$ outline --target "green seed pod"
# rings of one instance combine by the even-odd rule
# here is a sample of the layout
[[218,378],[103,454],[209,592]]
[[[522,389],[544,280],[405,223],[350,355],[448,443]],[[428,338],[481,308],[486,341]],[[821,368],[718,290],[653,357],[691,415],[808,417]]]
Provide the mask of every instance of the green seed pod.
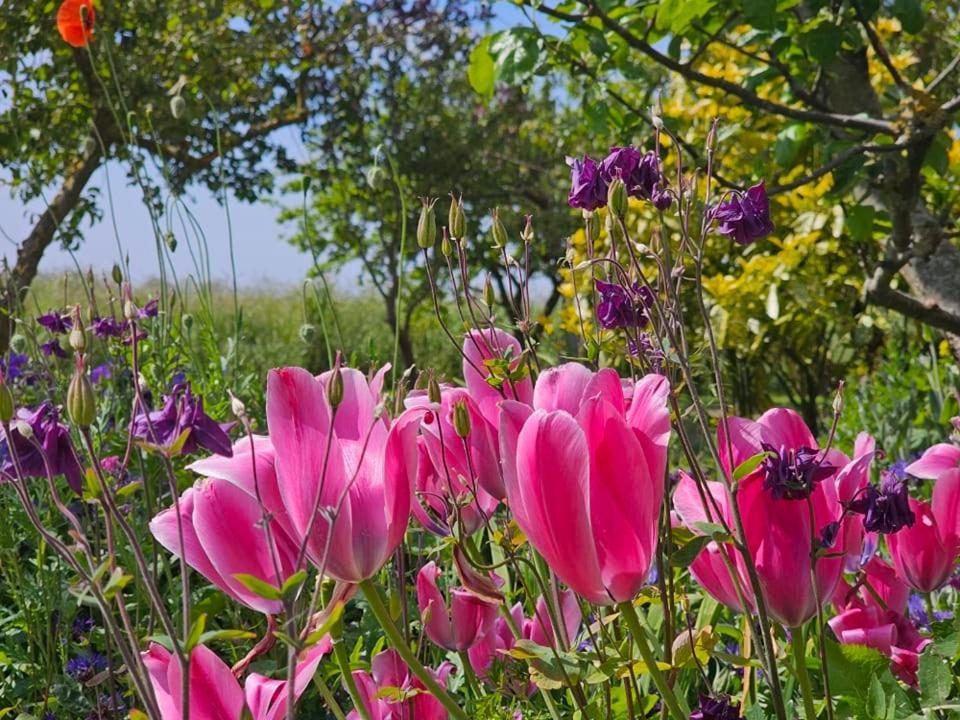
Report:
[[343,400],[344,396],[344,386],[339,360],[334,367],[333,373],[328,385],[327,391],[328,401],[332,408],[337,408]]
[[531,215],[527,215],[525,221],[525,227],[521,234],[521,238],[525,244],[530,244],[534,241],[533,216]]
[[491,278],[489,272],[486,276],[482,296],[485,303],[488,307],[492,309],[495,303],[495,295]]
[[454,404],[453,410],[454,428],[458,436],[463,439],[469,435],[471,427],[470,417],[468,409],[465,401],[460,401]]
[[458,198],[451,193],[451,202],[448,217],[448,226],[451,237],[455,240],[460,240],[464,238],[466,233],[466,223],[462,200],[462,195]]
[[417,241],[420,248],[426,250],[431,248],[436,244],[437,228],[434,210],[435,199],[422,198],[422,206],[417,228]]
[[86,373],[82,363],[78,364],[69,386],[67,394],[67,408],[71,421],[80,428],[88,428],[94,422],[96,410],[96,403],[92,385]]
[[372,165],[366,172],[366,180],[371,189],[376,190],[381,188],[386,178],[386,174],[382,167],[378,165]]
[[123,283],[123,275],[121,267],[115,263],[112,268],[112,278],[115,283],[119,285]]
[[428,396],[431,403],[440,404],[442,400],[441,390],[435,376],[431,374],[428,383]]
[[499,208],[495,208],[492,212],[492,220],[491,233],[493,238],[494,246],[498,249],[505,247],[508,241],[508,233],[500,217]]
[[627,206],[627,195],[625,183],[620,177],[616,177],[610,183],[608,190],[608,209],[616,216],[622,218],[625,214]]
[[452,253],[453,247],[451,242],[446,227],[443,231],[443,236],[441,244],[441,248],[442,252],[445,257],[449,257]]
[[14,334],[10,339],[10,349],[14,352],[20,354],[24,354],[27,348],[28,343],[26,337],[21,334]]
[[591,211],[584,211],[583,215],[585,223],[585,229],[588,239],[596,241],[599,238],[601,229],[600,218],[598,213]]
[[305,323],[299,327],[299,334],[301,341],[308,345],[312,345],[316,337],[317,331],[315,326],[309,323]]

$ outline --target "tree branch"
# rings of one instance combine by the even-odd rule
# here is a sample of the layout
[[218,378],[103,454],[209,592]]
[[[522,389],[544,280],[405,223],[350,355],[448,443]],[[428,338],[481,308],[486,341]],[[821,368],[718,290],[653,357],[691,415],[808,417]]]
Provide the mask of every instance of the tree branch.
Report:
[[884,46],[880,38],[861,9],[860,3],[855,1],[853,5],[857,19],[863,28],[874,51],[891,76],[897,86],[902,90],[908,91],[912,88],[904,79],[894,65],[890,56],[887,50]]

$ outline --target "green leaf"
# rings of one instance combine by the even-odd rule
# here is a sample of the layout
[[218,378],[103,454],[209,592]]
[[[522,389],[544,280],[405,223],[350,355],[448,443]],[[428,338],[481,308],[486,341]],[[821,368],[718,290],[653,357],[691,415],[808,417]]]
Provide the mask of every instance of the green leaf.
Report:
[[841,30],[829,22],[821,22],[800,37],[801,43],[815,60],[822,64],[827,64],[835,57],[841,46],[842,34]]
[[488,99],[492,97],[495,85],[496,76],[494,59],[489,51],[490,38],[489,36],[482,39],[480,43],[472,50],[469,56],[469,63],[467,73],[468,79],[473,90],[480,95]]
[[237,580],[243,584],[246,588],[260,597],[270,600],[282,600],[283,596],[280,589],[252,575],[243,573],[239,573],[232,576]]
[[226,629],[222,630],[216,630],[204,632],[200,637],[197,644],[201,645],[205,645],[215,641],[233,641],[248,640],[256,638],[256,634],[252,632],[236,629]]
[[862,242],[869,240],[872,236],[874,219],[877,211],[872,207],[865,205],[859,205],[849,209],[845,212],[846,225],[852,239]]
[[280,589],[280,593],[283,598],[287,598],[291,597],[307,578],[307,572],[304,570],[300,570],[288,578]]
[[735,468],[733,475],[734,481],[739,481],[754,471],[769,454],[765,451],[756,454],[747,459]]
[[716,4],[715,0],[662,0],[658,6],[656,21],[656,28],[662,32],[667,32],[677,35],[682,34],[689,29],[692,23],[697,20],[701,20]]
[[777,10],[777,0],[741,0],[741,5],[743,9],[744,17],[753,27],[764,30],[773,30],[776,24]]
[[344,603],[340,602],[335,605],[327,619],[315,630],[306,637],[306,646],[309,647],[321,641],[341,619]]
[[495,61],[496,75],[508,84],[522,84],[530,78],[540,61],[542,42],[538,33],[531,28],[519,27],[503,31],[491,37],[489,45],[489,52]]
[[719,523],[707,522],[693,522],[694,528],[705,534],[718,542],[724,542],[730,540],[729,536],[723,526]]
[[694,561],[701,551],[712,538],[702,535],[698,535],[674,551],[669,558],[669,562],[672,567],[679,568],[683,568],[687,567]]
[[885,720],[886,716],[886,694],[881,684],[876,676],[871,677],[865,708],[868,716],[872,720]]
[[199,644],[205,628],[207,616],[206,614],[200,614],[194,622],[192,626],[188,637],[185,644],[185,649],[188,653]]
[[903,31],[913,34],[919,32],[923,27],[925,20],[923,8],[918,0],[894,0],[892,11],[895,17],[900,20]]
[[952,676],[950,665],[946,659],[929,649],[920,656],[918,674],[921,697],[921,704],[925,707],[942,704],[951,692]]
[[835,695],[855,698],[862,703],[866,701],[872,677],[889,674],[889,659],[877,650],[863,645],[846,644],[842,645],[827,638],[826,652],[831,687]]

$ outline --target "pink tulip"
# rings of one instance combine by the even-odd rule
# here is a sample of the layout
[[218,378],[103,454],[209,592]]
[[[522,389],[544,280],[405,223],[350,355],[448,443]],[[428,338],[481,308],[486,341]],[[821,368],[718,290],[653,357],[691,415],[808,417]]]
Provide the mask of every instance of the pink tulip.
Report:
[[[501,387],[495,387],[488,382],[491,372],[488,362],[500,362],[511,370],[516,370],[522,361],[520,357],[522,349],[518,341],[511,335],[499,329],[491,329],[480,330],[474,329],[466,334],[463,346],[464,359],[462,368],[465,384],[470,395],[477,404],[480,414],[486,419],[491,429],[495,431],[499,424],[499,403],[504,400],[513,400],[529,405],[533,396],[533,386],[528,376],[521,380],[504,382]],[[504,496],[491,493],[500,497]]]
[[[329,576],[344,582],[358,582],[372,576],[386,563],[402,539],[407,527],[418,461],[416,438],[422,410],[407,411],[392,426],[378,408],[382,372],[369,383],[357,370],[342,368],[343,399],[335,412],[328,403],[326,390],[331,377],[329,372],[316,378],[301,368],[283,368],[269,372],[267,390],[267,419],[276,456],[277,475],[282,499],[297,537],[306,537],[309,558]],[[330,514],[335,514],[331,529]]]
[[[844,580],[840,581],[833,597],[833,604],[840,611],[855,608],[865,608],[871,606],[894,611],[901,614],[905,614],[910,592],[910,588],[900,580],[894,568],[875,555],[863,568],[863,582],[855,589],[850,587]],[[877,600],[879,596],[882,606]]]
[[[772,409],[755,421],[735,417],[729,418],[732,464],[721,427],[718,443],[723,464],[729,472],[765,449],[772,455],[740,483],[737,497],[749,551],[753,557],[770,616],[789,627],[798,627],[817,613],[816,594],[823,604],[831,598],[843,572],[844,555],[858,553],[863,537],[862,526],[844,517],[844,506],[867,481],[867,471],[875,450],[866,435],[858,440],[859,455],[850,461],[841,453],[832,450],[824,457],[802,419],[793,410]],[[691,571],[708,592],[728,606],[743,611],[719,547],[712,543],[702,551],[691,566]],[[720,522],[711,503],[709,516],[704,509],[694,479],[683,476],[673,497],[674,506],[683,523],[695,533],[699,522]],[[827,549],[831,557],[820,557],[816,564],[817,594],[810,577],[812,543],[833,523],[841,523],[835,539]],[[750,613],[756,604],[742,557],[729,545],[724,548],[733,564]],[[706,492],[715,499],[729,528],[733,525],[728,493],[721,483],[707,483]],[[807,498],[796,495],[808,495],[813,509],[814,528],[811,524]]]
[[467,650],[481,637],[487,633],[496,617],[497,605],[479,598],[464,588],[452,590],[449,609],[437,585],[437,579],[442,572],[433,561],[421,568],[417,578],[418,605],[426,634],[437,645],[448,650],[460,652]]
[[863,645],[874,648],[891,658],[891,669],[898,678],[915,687],[917,683],[917,673],[920,652],[932,640],[922,637],[910,620],[894,609],[884,609],[875,603],[850,607],[828,621],[833,633],[841,643]]
[[582,618],[581,610],[576,597],[572,592],[562,590],[559,594],[559,617],[563,625],[563,638],[556,638],[545,598],[541,595],[536,602],[534,616],[530,619],[525,621],[523,627],[523,636],[536,644],[546,647],[557,647],[562,650],[567,650],[574,646]]
[[887,544],[895,567],[901,579],[913,588],[921,592],[930,592],[943,586],[951,575],[960,547],[960,469],[951,469],[942,473],[934,484],[931,502],[910,499],[910,507],[916,518],[914,524],[887,536]]
[[960,469],[960,447],[950,444],[943,443],[934,445],[925,451],[921,458],[906,467],[906,473],[918,478],[936,480],[950,471]]
[[[393,648],[382,652],[373,658],[370,673],[358,670],[352,673],[363,703],[371,720],[447,720],[448,713],[439,700],[425,691],[422,682],[413,676],[399,654]],[[455,667],[449,663],[443,663],[433,674],[440,685],[446,687],[447,678]],[[400,693],[377,697],[385,688],[396,688]],[[356,709],[347,715],[347,720],[360,720],[360,715]],[[408,699],[398,700],[401,694]]]
[[[200,481],[180,496],[180,524],[174,506],[159,513],[150,521],[150,530],[159,543],[233,598],[253,609],[269,614],[277,614],[283,610],[281,601],[266,599],[248,589],[236,576],[245,573],[277,587],[293,574],[298,547],[277,520],[270,522],[272,549],[262,525],[263,513],[255,498],[230,481],[210,477]],[[180,526],[183,534],[183,548],[185,557],[181,556]]]
[[580,365],[571,363],[543,372],[534,391],[534,410],[516,401],[503,401],[500,431],[501,454],[509,506],[520,529],[561,580],[592,603],[609,604],[630,600],[645,583],[656,546],[658,521],[664,490],[670,420],[666,405],[667,379],[653,374],[638,381],[628,409],[618,374],[608,369],[593,373]]
[[[283,680],[272,680],[255,673],[248,676],[243,690],[228,666],[209,648],[200,644],[192,650],[189,666],[189,707],[191,720],[238,720],[246,705],[255,720],[280,720],[285,712],[287,699],[287,683]],[[154,643],[142,655],[163,720],[182,720],[182,679],[180,663],[165,647]],[[295,697],[299,698],[316,672],[322,658],[333,647],[330,638],[326,636],[321,642],[305,652],[299,661],[295,673]]]

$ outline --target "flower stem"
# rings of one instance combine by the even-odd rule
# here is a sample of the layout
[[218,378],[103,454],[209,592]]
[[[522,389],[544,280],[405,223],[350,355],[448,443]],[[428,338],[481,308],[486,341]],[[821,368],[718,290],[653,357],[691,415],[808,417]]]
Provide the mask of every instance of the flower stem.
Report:
[[370,720],[369,712],[360,695],[351,671],[349,659],[346,649],[341,639],[337,639],[334,644],[334,655],[341,672],[344,684],[357,712],[363,720]]
[[427,669],[423,666],[407,644],[391,619],[376,586],[369,578],[358,583],[370,606],[371,610],[384,631],[391,645],[395,648],[411,670],[424,685],[427,690],[446,708],[450,715],[458,720],[469,720],[467,715]]
[[804,635],[802,626],[791,629],[795,671],[801,690],[804,703],[806,720],[816,720],[817,714],[815,708],[812,690],[806,664]]
[[678,698],[657,665],[657,661],[651,649],[632,603],[628,601],[619,604],[619,608],[627,623],[630,633],[638,648],[642,658],[671,716],[676,720],[687,720],[689,712],[682,698]]

